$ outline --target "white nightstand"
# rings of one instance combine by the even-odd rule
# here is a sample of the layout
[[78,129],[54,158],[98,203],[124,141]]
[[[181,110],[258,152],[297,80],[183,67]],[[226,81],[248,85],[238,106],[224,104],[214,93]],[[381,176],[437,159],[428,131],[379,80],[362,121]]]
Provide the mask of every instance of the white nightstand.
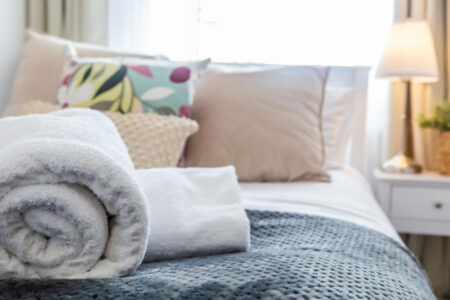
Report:
[[382,208],[398,232],[407,233],[450,236],[450,176],[444,176],[431,172],[425,172],[421,174],[393,174],[385,173],[379,170],[375,170],[374,175],[377,181],[378,200]]

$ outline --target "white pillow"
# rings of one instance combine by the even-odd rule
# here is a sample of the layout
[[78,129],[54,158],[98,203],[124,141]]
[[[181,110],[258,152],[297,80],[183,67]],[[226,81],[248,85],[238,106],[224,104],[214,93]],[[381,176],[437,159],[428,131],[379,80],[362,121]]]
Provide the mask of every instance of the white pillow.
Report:
[[349,67],[330,67],[328,75],[325,93],[324,103],[322,111],[322,129],[324,141],[325,155],[325,168],[330,169],[343,168],[346,164],[346,154],[353,128],[353,117],[355,112],[356,102],[364,99],[358,99],[356,69]]

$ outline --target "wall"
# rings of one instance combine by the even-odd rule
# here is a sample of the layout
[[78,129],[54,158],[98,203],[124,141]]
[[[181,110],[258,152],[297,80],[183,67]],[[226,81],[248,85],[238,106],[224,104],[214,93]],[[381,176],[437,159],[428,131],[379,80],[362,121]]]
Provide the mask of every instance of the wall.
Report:
[[15,70],[19,59],[24,36],[25,18],[25,0],[0,0],[0,81],[0,113],[6,105],[8,101]]

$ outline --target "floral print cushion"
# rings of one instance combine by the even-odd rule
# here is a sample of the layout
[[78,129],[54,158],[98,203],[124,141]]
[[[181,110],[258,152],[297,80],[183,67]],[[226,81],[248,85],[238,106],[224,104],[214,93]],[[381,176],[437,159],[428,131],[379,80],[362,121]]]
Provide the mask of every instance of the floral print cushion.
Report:
[[143,59],[133,59],[87,58],[79,59],[72,56],[67,61],[63,71],[63,76],[58,94],[58,102],[63,107],[81,107],[113,112],[132,113],[152,112],[162,115],[173,115],[189,117],[196,83],[202,71],[206,68],[210,61],[209,59],[201,61],[182,63],[167,61]]

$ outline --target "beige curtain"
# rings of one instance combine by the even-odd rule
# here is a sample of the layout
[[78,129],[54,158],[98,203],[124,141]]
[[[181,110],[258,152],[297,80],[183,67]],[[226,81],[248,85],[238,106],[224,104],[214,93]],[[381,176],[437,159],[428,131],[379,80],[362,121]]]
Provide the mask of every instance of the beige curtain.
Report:
[[108,39],[108,33],[107,29],[108,23],[108,0],[27,0],[27,27],[72,40],[103,45],[107,45]]
[[[436,48],[440,77],[439,82],[427,85],[421,84],[413,84],[412,91],[412,99],[413,117],[420,113],[431,114],[436,104],[442,101],[447,101],[449,96],[450,48],[448,44],[450,31],[450,4],[445,0],[411,0],[411,16],[417,18],[424,18],[428,20],[432,30]],[[436,293],[440,297],[450,297],[450,238],[427,236],[409,235],[404,237],[406,243],[421,261],[429,275]],[[430,129],[423,130],[414,125],[414,143],[415,159],[427,169],[431,170],[435,168],[434,156],[436,132]],[[392,156],[399,150],[401,120],[400,119],[403,109],[403,88],[401,84],[394,84],[390,116],[388,152]],[[407,14],[408,0],[395,0],[395,19],[405,18]]]

